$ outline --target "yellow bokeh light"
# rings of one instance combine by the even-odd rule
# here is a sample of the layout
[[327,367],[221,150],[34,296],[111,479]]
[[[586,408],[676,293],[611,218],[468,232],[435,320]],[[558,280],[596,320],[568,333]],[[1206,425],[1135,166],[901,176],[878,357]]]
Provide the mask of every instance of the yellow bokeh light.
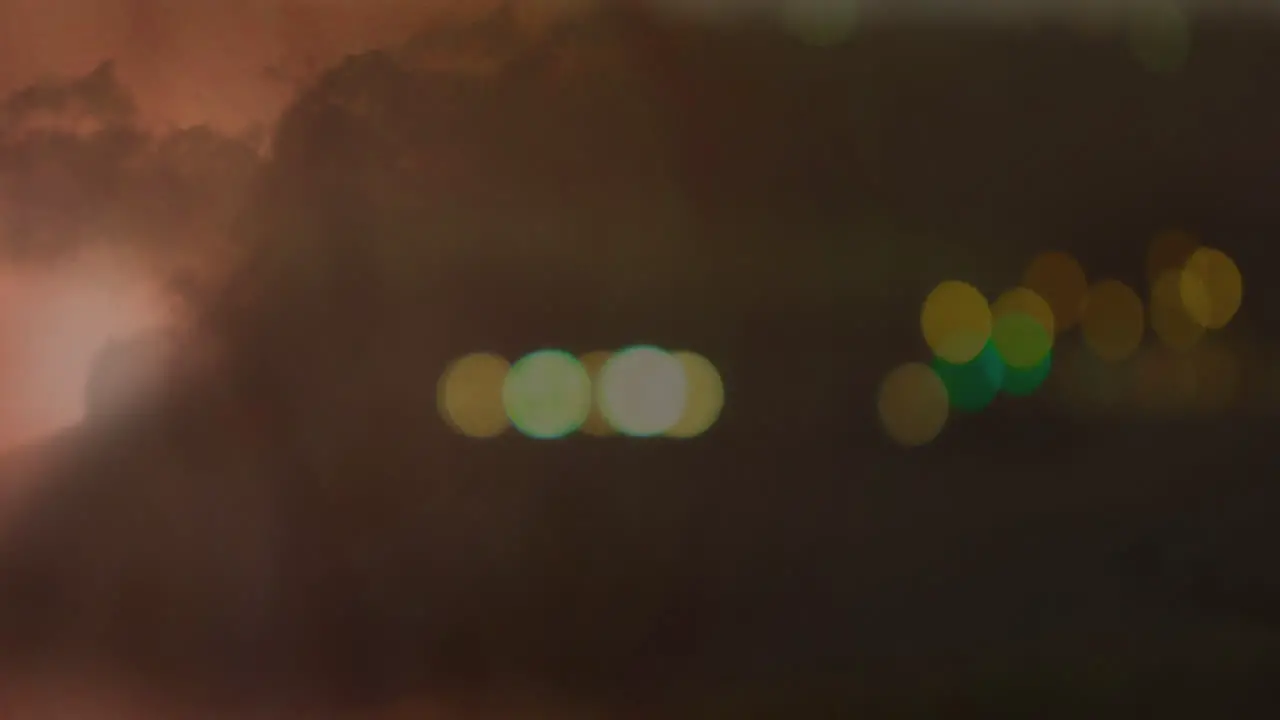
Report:
[[[1238,311],[1242,303],[1243,285],[1241,273],[1232,259],[1220,250],[1202,247],[1196,250],[1187,261],[1183,278],[1182,293],[1184,302],[1193,319],[1207,329],[1219,329],[1226,326]],[[1197,279],[1207,294],[1208,303],[1203,302],[1203,297],[1196,294],[1200,289]]]
[[1104,280],[1090,288],[1085,300],[1081,320],[1083,337],[1090,349],[1101,359],[1112,362],[1124,360],[1133,354],[1141,344],[1145,329],[1145,320],[1142,300],[1130,287],[1116,280]]
[[1053,311],[1049,303],[1035,291],[1024,287],[1018,287],[1007,291],[1000,296],[992,306],[992,313],[995,320],[1008,315],[1017,314],[1027,315],[1039,322],[1051,337],[1055,334],[1055,319]]
[[1083,268],[1073,257],[1065,253],[1053,251],[1040,254],[1030,263],[1023,275],[1022,286],[1034,292],[1046,301],[1052,310],[1055,332],[1061,333],[1074,327],[1080,322],[1083,304],[1088,291],[1088,282]]
[[1194,252],[1199,248],[1199,244],[1194,236],[1186,232],[1178,230],[1171,230],[1160,234],[1153,238],[1148,247],[1147,258],[1147,278],[1153,285],[1163,275],[1171,271],[1181,271]]
[[895,368],[883,380],[879,390],[877,406],[879,416],[886,433],[898,444],[908,447],[918,447],[933,441],[942,431],[948,419],[950,403],[947,390],[943,382],[933,369],[922,363],[908,363]]
[[662,435],[676,425],[684,413],[688,384],[683,366],[674,356],[656,347],[640,346],[618,352],[603,367],[600,374],[600,391],[597,396],[603,415],[619,433],[635,437]]
[[616,435],[615,431],[601,412],[598,399],[600,384],[600,373],[604,366],[613,355],[612,351],[593,351],[580,356],[580,363],[587,372],[593,387],[593,402],[589,414],[579,430],[584,434],[595,437],[605,437]]
[[964,364],[974,359],[982,350],[990,338],[993,324],[990,306],[983,294],[971,285],[957,281],[943,281],[927,296],[921,312],[921,328],[926,342],[937,357],[954,364]]
[[1198,276],[1180,269],[1171,269],[1160,274],[1152,286],[1149,311],[1151,326],[1154,332],[1167,347],[1177,350],[1186,350],[1196,345],[1204,334],[1204,327],[1195,320],[1191,307],[1198,308],[1197,313],[1209,305],[1207,291]]
[[497,354],[475,353],[458,359],[449,366],[442,375],[438,386],[437,401],[441,416],[454,430],[466,436],[476,438],[490,438],[502,434],[509,426],[509,420],[503,403],[502,389],[511,365]]
[[674,353],[674,357],[680,362],[686,378],[687,386],[684,410],[677,423],[666,431],[667,436],[678,438],[693,438],[706,432],[718,419],[722,410],[724,401],[724,390],[722,380],[714,365],[706,358],[696,353],[684,351]]
[[1024,370],[1038,366],[1052,350],[1054,334],[1054,319],[1052,310],[1047,302],[1032,290],[1020,287],[1004,292],[992,306],[993,323],[992,340],[1005,363],[1011,367]]

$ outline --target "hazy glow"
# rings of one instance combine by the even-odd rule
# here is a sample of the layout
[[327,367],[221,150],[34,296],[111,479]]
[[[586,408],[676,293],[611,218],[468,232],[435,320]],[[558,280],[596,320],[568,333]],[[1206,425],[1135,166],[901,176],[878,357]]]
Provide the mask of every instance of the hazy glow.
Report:
[[858,0],[788,0],[778,5],[782,21],[787,30],[802,42],[817,47],[830,47],[838,45],[849,39],[855,27],[858,16]]
[[559,350],[543,350],[526,355],[511,368],[502,387],[502,402],[513,425],[522,433],[532,438],[547,439],[560,438],[577,430],[586,420],[590,412],[592,400],[592,386],[588,373],[574,356]]
[[1116,280],[1104,280],[1090,288],[1084,306],[1082,321],[1082,331],[1085,342],[1098,357],[1107,361],[1116,362],[1128,358],[1140,347],[1145,329],[1145,315],[1142,301],[1136,293],[1126,285]]
[[[126,341],[136,336],[161,331],[171,320],[161,292],[150,283],[146,272],[121,256],[86,251],[65,262],[39,271],[25,273],[9,270],[0,277],[0,331],[2,343],[5,402],[0,405],[0,448],[32,440],[75,424],[85,419],[87,408],[87,386],[102,349],[111,341]],[[144,377],[131,377],[133,388],[140,390],[158,377],[160,366],[148,367]]]
[[1073,257],[1065,253],[1056,251],[1039,254],[1029,265],[1023,275],[1022,285],[1044,299],[1051,308],[1054,319],[1054,329],[1057,334],[1075,327],[1080,321],[1083,305],[1088,289],[1088,283],[1084,270]]
[[578,359],[587,373],[592,385],[593,401],[587,417],[579,429],[584,434],[595,437],[605,437],[616,435],[616,432],[600,410],[599,396],[600,392],[600,373],[604,366],[613,355],[611,351],[601,351],[588,352]]
[[456,360],[444,372],[439,383],[437,402],[442,418],[459,433],[472,438],[491,438],[502,434],[510,425],[503,401],[503,386],[510,369],[509,363],[497,354],[475,353]]
[[1187,18],[1180,8],[1171,3],[1167,3],[1144,11],[1133,23],[1130,33],[1132,51],[1139,62],[1147,69],[1154,72],[1173,72],[1182,68],[1187,62],[1191,47],[1191,27]]
[[877,407],[881,423],[889,437],[899,444],[908,447],[922,446],[932,441],[942,432],[948,419],[950,402],[947,389],[942,380],[929,366],[921,363],[909,363],[895,368],[885,377],[880,386]]
[[1177,350],[1187,350],[1196,345],[1204,334],[1204,327],[1195,320],[1189,306],[1197,307],[1196,314],[1205,314],[1209,305],[1208,291],[1198,276],[1180,269],[1174,269],[1163,272],[1152,285],[1149,311],[1152,330],[1167,347]]
[[602,412],[611,425],[620,433],[636,437],[656,436],[665,433],[679,422],[684,412],[688,389],[688,384],[682,363],[670,354],[656,347],[640,346],[620,351],[606,363],[601,372],[599,398]]
[[992,314],[986,298],[974,286],[958,281],[943,281],[929,294],[924,303],[921,314],[921,329],[926,342],[936,357],[954,364],[963,364],[977,357],[990,338],[992,329]]
[[688,385],[683,412],[676,424],[666,431],[667,436],[679,438],[691,438],[703,434],[716,422],[722,411],[724,400],[724,390],[722,380],[714,365],[706,358],[696,353],[685,351],[674,353],[683,370]]
[[[1182,277],[1182,299],[1193,319],[1206,329],[1219,329],[1225,327],[1237,313],[1242,303],[1243,286],[1241,273],[1232,259],[1218,249],[1200,248],[1195,251],[1186,263],[1186,271]],[[1204,296],[1198,294],[1201,290],[1201,284],[1209,302],[1204,302]]]

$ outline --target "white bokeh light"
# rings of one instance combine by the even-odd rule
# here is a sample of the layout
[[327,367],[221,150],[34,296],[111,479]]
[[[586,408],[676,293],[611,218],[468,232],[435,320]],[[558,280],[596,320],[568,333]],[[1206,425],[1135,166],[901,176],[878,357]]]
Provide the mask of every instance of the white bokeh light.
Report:
[[598,391],[598,401],[604,417],[619,433],[635,437],[648,437],[665,433],[679,422],[684,412],[688,394],[684,368],[680,361],[672,355],[656,347],[642,346],[623,350],[612,357],[601,370]]

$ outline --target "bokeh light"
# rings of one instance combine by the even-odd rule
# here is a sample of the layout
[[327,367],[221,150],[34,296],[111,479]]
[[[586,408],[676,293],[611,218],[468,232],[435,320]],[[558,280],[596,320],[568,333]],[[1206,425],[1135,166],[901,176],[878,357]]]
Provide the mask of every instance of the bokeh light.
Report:
[[638,346],[619,351],[601,369],[599,392],[597,396],[604,417],[619,433],[635,437],[645,437],[663,434],[675,426],[680,420],[684,412],[688,390],[684,367],[674,356],[658,348],[649,346]]
[[604,366],[613,355],[611,351],[600,350],[587,353],[581,356],[579,360],[585,370],[592,384],[593,401],[587,417],[579,429],[584,434],[594,437],[609,437],[617,434],[601,412],[598,400],[600,385],[600,374]]
[[509,419],[503,403],[503,387],[510,369],[509,363],[498,355],[486,353],[474,353],[455,360],[443,373],[438,384],[437,401],[440,414],[447,424],[460,434],[474,438],[491,438],[502,434],[509,426]]
[[1029,369],[1036,368],[1052,350],[1052,339],[1050,333],[1039,320],[1029,315],[1021,313],[1008,313],[997,318],[993,327],[992,343],[1006,366],[1016,369]]
[[902,365],[892,370],[882,381],[878,394],[877,409],[883,427],[890,438],[899,444],[908,447],[917,447],[933,441],[942,431],[948,420],[950,402],[947,389],[942,380],[929,365],[917,362]]
[[1145,315],[1142,300],[1130,287],[1116,280],[1104,280],[1091,287],[1085,299],[1082,317],[1082,333],[1087,346],[1100,358],[1113,363],[1130,357],[1141,345],[1145,329]]
[[1171,230],[1159,234],[1153,238],[1148,247],[1146,263],[1148,281],[1154,284],[1161,276],[1170,271],[1181,271],[1194,252],[1200,247],[1195,237],[1188,233],[1180,230]]
[[682,351],[673,354],[683,369],[687,385],[685,402],[683,412],[675,424],[666,431],[666,435],[677,438],[691,438],[701,435],[711,428],[721,414],[724,402],[724,390],[722,380],[714,365],[706,358],[699,354],[687,351]]
[[[1188,260],[1182,279],[1182,299],[1193,319],[1207,329],[1219,329],[1225,327],[1234,317],[1242,304],[1243,284],[1241,273],[1233,260],[1220,250],[1202,247],[1196,250]],[[1207,295],[1207,303],[1203,302],[1204,296],[1197,294],[1203,290]]]
[[1007,291],[1000,295],[992,306],[993,318],[997,321],[1004,316],[1012,314],[1022,314],[1034,318],[1047,332],[1051,340],[1055,333],[1055,320],[1053,310],[1047,301],[1033,290],[1023,287],[1017,287]]
[[1045,354],[1037,364],[1031,367],[1023,368],[1008,366],[1004,367],[1001,389],[1005,394],[1015,397],[1028,397],[1038,392],[1045,383],[1051,372],[1053,363],[1053,353]]
[[[1149,311],[1152,330],[1165,346],[1175,350],[1187,350],[1195,346],[1204,334],[1204,327],[1194,319],[1189,304],[1198,308],[1207,308],[1209,302],[1207,290],[1197,275],[1176,268],[1164,271],[1152,284]],[[1207,312],[1202,309],[1198,313]]]
[[977,357],[989,340],[992,329],[992,318],[990,306],[983,294],[971,285],[957,281],[943,281],[925,299],[921,314],[921,327],[925,340],[935,356],[952,364],[964,364]]
[[1088,282],[1083,268],[1073,257],[1063,252],[1052,251],[1038,255],[1028,266],[1023,276],[1022,285],[1044,299],[1052,310],[1055,333],[1061,333],[1075,327],[1080,321],[1083,304],[1088,291]]
[[952,363],[936,357],[932,367],[945,386],[952,407],[963,412],[978,412],[989,406],[1001,390],[1004,381],[1005,365],[993,343],[988,343],[975,358],[965,363]]
[[512,367],[502,388],[502,400],[508,416],[517,429],[527,436],[540,439],[550,439],[562,437],[575,431],[585,422],[591,409],[592,395],[590,378],[580,362],[573,355],[557,350],[543,350],[526,355]]

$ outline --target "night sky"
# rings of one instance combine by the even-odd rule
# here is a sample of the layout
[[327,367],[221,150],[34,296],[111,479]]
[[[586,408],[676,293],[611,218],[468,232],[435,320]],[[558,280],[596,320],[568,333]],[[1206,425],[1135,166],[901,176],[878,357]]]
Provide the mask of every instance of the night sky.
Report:
[[[136,1],[124,15],[89,1],[67,19],[4,3],[0,119],[0,246],[12,273],[56,278],[87,250],[127,259],[157,296],[147,307],[173,325],[172,368],[143,406],[100,413],[10,457],[0,556],[0,665],[57,687],[85,677],[197,704],[377,707],[406,698],[459,707],[586,704],[603,717],[760,712],[762,717],[882,715],[909,707],[927,717],[1180,710],[1199,717],[1260,695],[1280,651],[1271,422],[1277,408],[1276,186],[1280,28],[1263,12],[1189,16],[1035,14],[891,12],[874,3],[839,43],[812,44],[761,12],[713,22],[627,4],[488,11],[389,3],[165,3]],[[876,385],[894,364],[929,358],[918,329],[920,302],[938,281],[961,278],[993,296],[1013,284],[1038,251],[1070,251],[1095,279],[1113,277],[1143,290],[1146,243],[1174,228],[1230,253],[1245,277],[1242,311],[1214,341],[1238,359],[1237,398],[1229,407],[1177,418],[1081,409],[1074,336],[1060,338],[1049,389],[954,421],[929,448],[895,449],[876,425]],[[436,416],[436,380],[451,358],[481,349],[513,357],[546,346],[579,353],[640,343],[699,350],[720,367],[728,399],[719,425],[694,442],[455,438]]]

